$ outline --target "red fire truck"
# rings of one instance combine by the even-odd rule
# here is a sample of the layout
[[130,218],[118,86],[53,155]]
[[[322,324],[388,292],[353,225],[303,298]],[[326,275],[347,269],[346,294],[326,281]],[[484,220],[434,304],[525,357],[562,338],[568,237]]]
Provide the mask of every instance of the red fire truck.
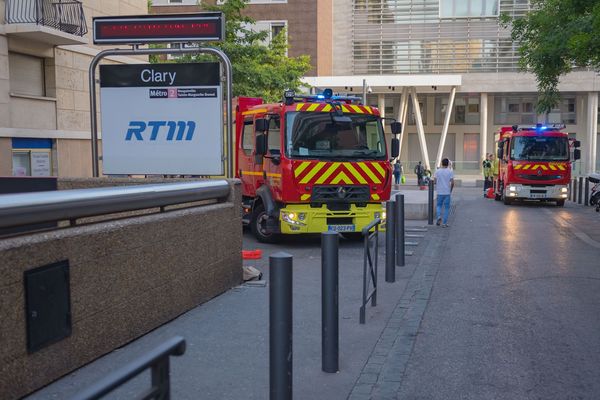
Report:
[[522,200],[531,199],[545,201],[555,201],[558,206],[563,206],[569,195],[569,185],[572,169],[571,162],[580,158],[579,141],[570,141],[567,133],[562,131],[564,125],[545,126],[540,123],[535,126],[520,126],[502,127],[496,135],[499,175],[495,185],[495,200],[501,200],[507,205],[516,200]]
[[[242,182],[243,218],[259,241],[274,242],[283,234],[318,233],[331,230],[356,236],[367,225],[377,217],[384,218],[382,203],[388,200],[391,192],[392,172],[389,159],[397,156],[399,144],[397,138],[392,139],[392,155],[388,155],[382,121],[378,109],[355,103],[359,98],[334,96],[329,88],[323,94],[312,96],[297,96],[291,91],[286,92],[282,103],[264,104],[261,98],[238,98],[236,109],[236,175]],[[400,133],[400,122],[390,123],[393,135]]]

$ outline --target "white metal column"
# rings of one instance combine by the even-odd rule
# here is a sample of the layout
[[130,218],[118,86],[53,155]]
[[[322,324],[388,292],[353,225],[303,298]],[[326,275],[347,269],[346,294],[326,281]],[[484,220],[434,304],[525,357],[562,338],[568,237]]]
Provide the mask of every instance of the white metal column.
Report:
[[586,155],[587,155],[584,159],[587,163],[585,170],[587,174],[594,172],[596,167],[597,153],[596,155],[597,145],[598,123],[598,92],[588,92],[588,108],[587,129],[588,133]]
[[425,136],[421,112],[418,100],[416,88],[411,86],[411,95],[413,102],[413,111],[415,115],[418,136],[421,148],[421,152],[422,156],[426,169],[431,171],[429,159],[427,146]]
[[488,128],[488,93],[481,93],[480,98],[480,139],[481,147],[480,161],[485,159],[488,152],[487,150]]
[[402,154],[403,143],[405,142],[405,133],[407,110],[408,104],[409,88],[404,86],[402,90],[400,106],[398,110],[397,121],[402,123],[401,133],[399,140],[400,143],[399,148],[399,155],[398,159],[400,159],[400,155]]
[[446,112],[444,123],[442,131],[435,164],[435,168],[440,168],[442,156],[448,131],[450,120],[452,114],[453,106],[454,101],[456,92],[456,87],[452,86],[449,97],[448,106]]
[[380,114],[380,115],[383,119],[385,116],[385,94],[378,94],[378,107]]

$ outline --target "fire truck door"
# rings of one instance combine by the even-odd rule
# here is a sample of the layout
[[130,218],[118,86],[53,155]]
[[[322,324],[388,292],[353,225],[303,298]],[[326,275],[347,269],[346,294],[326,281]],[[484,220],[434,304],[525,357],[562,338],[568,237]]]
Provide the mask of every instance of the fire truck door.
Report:
[[281,169],[280,165],[281,161],[281,121],[279,115],[271,115],[269,120],[268,139],[268,147],[267,156],[264,161],[264,169],[266,177],[266,181],[272,192],[276,198],[281,198]]
[[239,154],[238,167],[241,173],[240,173],[242,184],[242,191],[244,195],[254,197],[256,194],[256,182],[257,178],[262,178],[262,165],[255,163],[255,138],[254,119],[252,115],[244,117],[244,121],[241,148]]

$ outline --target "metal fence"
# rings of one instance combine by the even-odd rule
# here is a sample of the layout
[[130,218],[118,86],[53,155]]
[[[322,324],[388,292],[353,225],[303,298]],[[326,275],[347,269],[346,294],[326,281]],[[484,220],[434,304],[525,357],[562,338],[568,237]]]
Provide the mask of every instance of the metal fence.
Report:
[[[366,306],[370,300],[372,306],[376,306],[377,302],[378,246],[379,225],[381,224],[381,218],[376,218],[367,226],[363,228],[362,233],[364,240],[363,281],[362,294],[362,303],[359,312],[359,320],[360,324],[365,324],[366,316]],[[371,228],[375,231],[370,232]],[[369,289],[372,284],[372,290]]]
[[68,33],[79,36],[84,36],[87,32],[87,27],[82,2],[75,0],[6,0],[5,13],[6,22],[10,24],[17,23],[34,23],[40,25],[47,26]]

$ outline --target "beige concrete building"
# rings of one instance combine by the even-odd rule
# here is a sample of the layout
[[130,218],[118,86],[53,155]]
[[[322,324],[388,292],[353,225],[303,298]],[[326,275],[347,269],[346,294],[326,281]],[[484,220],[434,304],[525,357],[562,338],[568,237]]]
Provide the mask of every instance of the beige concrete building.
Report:
[[[68,2],[44,0],[0,0],[0,176],[91,176],[91,169],[89,77],[88,71],[91,60],[101,49],[92,44],[92,18],[96,16],[113,15],[136,15],[147,14],[147,0],[89,0]],[[124,63],[143,62],[144,58],[113,57],[103,62]]]

